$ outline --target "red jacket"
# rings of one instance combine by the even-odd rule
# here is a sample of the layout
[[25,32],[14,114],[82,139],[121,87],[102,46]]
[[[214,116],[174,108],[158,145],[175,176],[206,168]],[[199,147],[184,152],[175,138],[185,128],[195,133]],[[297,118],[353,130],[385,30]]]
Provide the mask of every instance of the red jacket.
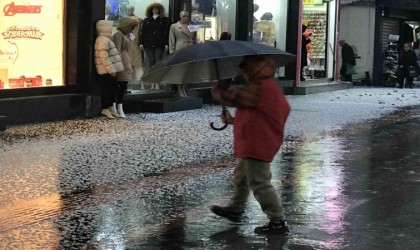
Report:
[[242,158],[252,158],[268,162],[271,162],[281,146],[283,139],[285,124],[290,111],[290,107],[282,91],[274,79],[273,78],[256,80],[249,83],[242,89],[236,88],[229,89],[225,91],[217,87],[213,91],[213,95],[215,99],[224,105],[237,107],[234,122],[234,156]]

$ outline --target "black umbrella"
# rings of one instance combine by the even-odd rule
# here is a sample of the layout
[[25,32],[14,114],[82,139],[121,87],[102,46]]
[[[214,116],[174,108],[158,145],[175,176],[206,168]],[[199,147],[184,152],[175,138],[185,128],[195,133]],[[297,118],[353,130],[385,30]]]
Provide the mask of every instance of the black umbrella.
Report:
[[214,41],[191,45],[182,49],[178,50],[169,56],[161,60],[157,63],[143,76],[142,80],[148,82],[172,84],[177,83],[195,83],[214,82],[223,79],[229,79],[241,75],[242,71],[238,66],[242,61],[244,56],[255,55],[272,55],[276,58],[277,66],[281,67],[295,60],[295,55],[286,52],[266,45],[243,41],[236,41],[222,40],[220,41]]
[[[270,55],[274,56],[278,67],[284,66],[295,60],[296,56],[281,50],[266,45],[243,41],[220,40],[191,45],[182,49],[178,50],[169,56],[161,60],[150,69],[149,72],[142,76],[142,80],[147,82],[173,84],[176,83],[199,83],[219,81],[225,79],[230,79],[242,75],[243,71],[239,68],[239,64],[243,61],[244,56],[261,55]],[[216,130],[222,130],[228,126],[226,124],[219,128],[215,127],[214,123],[210,123],[211,127]],[[223,113],[228,111],[223,107]]]

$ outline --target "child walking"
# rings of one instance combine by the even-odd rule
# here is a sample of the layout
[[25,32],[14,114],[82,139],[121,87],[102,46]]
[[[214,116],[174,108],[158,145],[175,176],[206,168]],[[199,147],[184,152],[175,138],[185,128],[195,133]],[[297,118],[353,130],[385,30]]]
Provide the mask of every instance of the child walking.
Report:
[[233,88],[225,89],[220,83],[212,89],[213,98],[221,104],[227,106],[236,107],[235,117],[230,116],[229,112],[223,112],[221,116],[222,121],[234,125],[234,156],[240,158],[239,165],[235,167],[233,180],[235,187],[235,192],[228,206],[224,207],[218,206],[213,206],[209,209],[217,215],[235,222],[240,221],[249,195],[251,191],[270,221],[266,225],[255,228],[254,232],[258,234],[278,234],[285,235],[289,230],[286,224],[281,203],[271,182],[270,164],[281,146],[283,139],[285,124],[290,111],[290,107],[282,91],[274,79],[276,68],[276,61],[272,56],[263,55],[259,56],[246,56],[240,66],[243,71],[246,84],[244,88]]

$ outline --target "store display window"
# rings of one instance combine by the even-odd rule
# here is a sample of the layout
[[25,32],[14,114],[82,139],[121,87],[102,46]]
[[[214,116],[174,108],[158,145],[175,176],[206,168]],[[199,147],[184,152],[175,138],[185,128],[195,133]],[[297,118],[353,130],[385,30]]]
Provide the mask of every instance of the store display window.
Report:
[[307,65],[302,72],[304,77],[311,78],[322,78],[326,77],[326,61],[327,27],[327,4],[321,1],[318,5],[316,1],[305,1],[303,7],[302,20],[302,24],[307,26],[307,31],[303,34],[312,41],[307,45],[307,53],[308,51]]
[[220,36],[222,32],[228,32],[232,34],[232,39],[234,39],[235,32],[236,16],[236,0],[192,0],[192,5],[191,22],[198,27],[197,37],[197,41],[200,43],[207,41],[219,40]]
[[33,0],[29,1],[1,1],[0,7],[0,91],[4,89],[42,87],[63,85],[64,31],[64,1],[55,0],[53,1]]
[[[164,7],[164,13],[160,13],[161,16],[168,18],[169,8],[169,0],[158,1],[154,0],[105,0],[105,20],[113,21],[113,34],[116,34],[120,19],[126,17],[139,21],[139,25],[134,29],[130,35],[130,38],[132,42],[132,46],[130,49],[130,55],[132,56],[133,74],[132,79],[128,85],[128,91],[139,90],[144,90],[150,86],[144,86],[144,84],[141,80],[141,78],[148,66],[142,67],[148,64],[147,61],[148,60],[144,53],[141,52],[140,47],[140,41],[141,27],[146,17],[146,12],[150,5],[157,3]],[[170,23],[169,18],[167,23]]]
[[[285,50],[286,46],[287,13],[288,7],[288,0],[280,0],[276,1],[268,0],[254,0],[253,28],[253,42],[258,43],[264,44],[284,50]],[[278,71],[278,76],[284,76],[284,68],[281,68],[279,72]]]
[[158,1],[154,0],[106,0],[105,5],[105,19],[108,20],[116,21],[114,26],[118,27],[118,22],[122,17],[131,16],[136,16],[144,20],[146,10],[149,5],[153,3],[159,3],[163,5],[165,9],[166,15],[168,17],[169,4],[169,0]]
[[274,1],[266,0],[254,0],[253,30],[253,36],[254,42],[264,44],[282,49],[285,49],[286,41],[285,36],[286,38],[287,12],[288,4],[287,0]]

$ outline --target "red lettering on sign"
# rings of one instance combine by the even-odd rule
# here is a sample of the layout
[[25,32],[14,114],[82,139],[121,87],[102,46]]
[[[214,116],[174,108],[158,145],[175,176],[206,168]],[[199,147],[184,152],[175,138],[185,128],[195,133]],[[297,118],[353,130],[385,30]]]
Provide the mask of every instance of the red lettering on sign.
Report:
[[42,6],[40,5],[15,5],[13,1],[12,3],[6,5],[3,10],[6,17],[7,16],[13,16],[16,14],[37,14],[41,13],[41,10]]

